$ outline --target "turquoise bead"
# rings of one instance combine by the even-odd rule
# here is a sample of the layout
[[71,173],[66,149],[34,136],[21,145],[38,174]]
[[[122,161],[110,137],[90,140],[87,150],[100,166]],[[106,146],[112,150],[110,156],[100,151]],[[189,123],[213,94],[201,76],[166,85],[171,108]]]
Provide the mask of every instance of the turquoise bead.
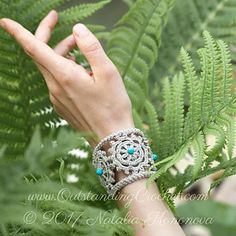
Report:
[[157,161],[158,159],[158,155],[153,153],[152,156],[153,161]]
[[96,170],[96,174],[100,176],[103,174],[103,169],[101,168],[97,168]]
[[135,151],[134,147],[130,146],[127,151],[129,152],[127,153],[132,155]]

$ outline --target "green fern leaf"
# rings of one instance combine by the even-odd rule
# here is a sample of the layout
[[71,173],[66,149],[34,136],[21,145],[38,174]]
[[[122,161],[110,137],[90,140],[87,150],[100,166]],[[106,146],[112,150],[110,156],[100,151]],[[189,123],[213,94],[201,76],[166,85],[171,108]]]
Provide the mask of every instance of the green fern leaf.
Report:
[[164,120],[161,127],[161,135],[160,144],[161,148],[160,150],[161,154],[160,155],[164,157],[168,156],[174,153],[175,150],[182,144],[183,140],[184,113],[184,88],[185,90],[184,83],[184,78],[182,73],[174,78],[172,83],[170,83],[169,79],[166,79],[165,82],[163,91],[164,95],[165,110],[164,115]]
[[230,116],[226,114],[220,114],[222,115],[218,116],[218,122],[222,124],[226,129],[225,133],[227,142],[227,150],[229,158],[232,158],[233,154],[233,150],[236,143],[235,141],[236,139],[236,123],[233,117]]
[[59,25],[64,25],[64,27],[69,24],[70,25],[80,21],[96,12],[98,10],[102,8],[112,0],[104,0],[106,1],[101,1],[97,3],[79,4],[81,5],[75,6],[60,12],[59,15]]
[[192,155],[195,161],[195,163],[193,169],[193,178],[196,178],[198,176],[198,172],[201,170],[201,166],[202,166],[204,160],[205,142],[203,134],[200,131],[194,138],[192,142],[191,149],[192,147]]
[[[215,37],[223,40],[230,45],[235,46],[235,37],[236,17],[235,13],[236,7],[236,2],[233,0],[217,0],[213,1],[195,0],[181,1],[183,0],[176,0],[176,4],[170,15],[162,36],[162,44],[160,50],[160,60],[155,66],[152,72],[152,81],[157,80],[157,76],[159,79],[176,73],[180,67],[181,58],[179,55],[179,51],[182,45],[186,49],[195,52],[201,45],[201,36],[203,31],[207,30]],[[194,52],[193,57],[195,62],[197,56]],[[233,58],[235,58],[234,50],[232,50]]]
[[[165,173],[179,161],[183,158],[184,158],[188,151],[190,143],[189,145],[189,143],[185,145],[184,145],[173,155],[168,158],[169,161],[164,164],[160,166],[156,173],[151,176],[148,180],[148,184],[149,184],[160,177],[161,175]],[[159,166],[160,164],[161,163],[157,163],[156,166]],[[164,158],[163,162],[165,160]]]
[[220,125],[218,124],[210,124],[209,127],[208,125],[204,131],[206,137],[210,136],[212,138],[213,135],[214,139],[214,144],[210,145],[209,149],[206,150],[206,154],[210,157],[211,156],[215,157],[214,158],[219,155],[221,151],[224,147],[226,138],[225,135],[224,131]]
[[189,137],[195,131],[198,126],[199,128],[200,112],[200,103],[199,105],[200,89],[199,80],[197,76],[195,68],[191,58],[184,48],[182,48],[181,51],[181,56],[185,74],[185,80],[187,81],[189,98],[189,108],[186,120],[185,128],[184,133],[185,131],[185,137]]
[[17,19],[18,21],[23,23],[23,25],[26,21],[28,23],[27,27],[31,30],[34,30],[37,25],[38,24],[40,19],[44,17],[51,9],[54,9],[58,7],[68,0],[49,0],[51,1],[43,0],[32,1],[30,0],[22,0],[18,2],[18,3],[15,7],[16,9],[21,10],[19,16],[17,13]]
[[159,38],[160,40],[161,31],[166,19],[167,14],[173,4],[172,0],[165,1],[161,0],[156,1],[152,0],[139,0],[129,12],[118,22],[117,26],[113,31],[110,39],[108,45],[109,48],[108,53],[111,58],[118,68],[124,80],[128,79],[128,77],[138,82],[142,89],[147,93],[147,85],[146,81],[150,70],[157,58],[157,51],[160,43]]
[[[188,150],[192,150],[192,156],[195,161],[195,166],[188,166],[182,174],[175,168],[175,176],[179,179],[178,183],[171,181],[166,181],[166,186],[171,187],[176,187],[176,191],[178,192],[189,186],[198,179],[221,169],[228,171],[235,168],[234,160],[227,162],[227,159],[232,159],[233,151],[235,144],[235,138],[236,132],[234,116],[236,111],[235,102],[236,99],[231,90],[232,80],[232,72],[229,54],[227,46],[221,41],[214,40],[209,33],[204,32],[204,36],[205,46],[199,50],[201,70],[199,78],[189,55],[183,48],[181,51],[181,57],[183,61],[184,69],[184,79],[180,80],[175,76],[171,83],[169,79],[165,79],[163,92],[165,105],[164,108],[164,120],[161,124],[161,144],[159,152],[161,152],[162,160],[154,165],[159,168],[156,173],[149,179],[152,181],[160,177],[167,179],[172,179],[167,177],[173,174],[165,171],[174,166],[186,154]],[[183,117],[183,95],[185,91],[190,99],[189,108]],[[206,149],[208,143],[207,139],[209,135],[213,135],[215,140],[213,145]],[[181,129],[182,125],[175,125],[179,119],[179,124],[184,124],[185,135],[181,136]],[[218,167],[212,167],[212,162],[218,162]],[[179,115],[176,116],[175,106],[179,107],[178,108]],[[180,135],[175,136],[175,128]],[[223,151],[226,145],[227,155]],[[175,148],[172,147],[175,143]]]
[[135,109],[131,110],[134,112],[132,112],[135,125],[135,127],[136,127],[141,130],[144,131],[143,128],[143,122],[140,116],[136,110]]
[[148,125],[149,125],[147,133],[154,151],[158,153],[159,153],[160,142],[161,140],[160,134],[160,130],[158,120],[157,114],[154,107],[153,106],[148,100],[146,100],[144,106],[145,110],[147,113],[148,121]]
[[144,105],[143,101],[145,101],[145,96],[144,92],[137,82],[133,81],[135,80],[128,79],[124,81],[128,94],[130,97],[133,103],[133,108],[134,106],[137,110],[141,110]]

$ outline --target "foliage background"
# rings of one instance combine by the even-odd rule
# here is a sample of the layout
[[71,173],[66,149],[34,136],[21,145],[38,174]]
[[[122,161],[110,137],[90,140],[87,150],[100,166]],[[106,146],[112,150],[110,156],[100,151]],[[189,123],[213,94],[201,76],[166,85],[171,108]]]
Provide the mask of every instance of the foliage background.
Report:
[[[115,27],[113,24],[130,9],[122,1],[113,1],[92,17],[86,18],[109,2],[88,1],[95,5],[77,5],[78,1],[47,0],[30,1],[13,0],[9,2],[4,0],[0,4],[0,17],[6,16],[16,19],[33,32],[40,19],[52,8],[58,8],[61,13],[60,22],[50,43],[52,46],[68,33],[74,22],[82,21],[89,24],[89,26],[103,42],[109,55],[119,68],[133,103],[136,126],[144,130],[151,142],[153,150],[159,153],[158,172],[150,180],[158,179],[157,183],[163,195],[175,186],[175,194],[179,194],[199,179],[220,170],[224,170],[222,177],[212,184],[212,189],[226,177],[236,173],[236,164],[233,149],[235,145],[235,93],[233,89],[232,65],[227,47],[222,41],[215,41],[207,31],[202,38],[203,30],[209,30],[215,38],[224,39],[230,46],[232,59],[234,59],[235,33],[236,19],[235,15],[236,4],[233,0],[198,1],[191,0],[185,1],[177,0],[175,7],[173,0],[139,0]],[[44,82],[32,63],[20,48],[7,34],[0,30],[0,88],[1,92],[0,137],[2,148],[0,163],[0,231],[2,235],[54,235],[58,233],[66,235],[131,235],[131,228],[126,224],[99,223],[89,226],[84,222],[101,214],[106,218],[119,217],[124,213],[116,208],[115,201],[85,201],[27,200],[31,193],[46,193],[55,196],[62,188],[68,188],[71,194],[77,194],[78,190],[86,194],[91,191],[97,194],[105,194],[105,190],[100,185],[91,163],[91,150],[80,133],[76,133],[66,126],[62,128],[54,127],[60,120],[51,109]],[[217,211],[225,212],[225,224],[216,219],[215,226],[227,230],[228,235],[235,235],[235,223],[228,224],[228,219],[235,219],[234,211],[227,205],[205,208],[216,203],[200,202],[195,209],[202,209],[201,214],[216,216]],[[194,164],[181,172],[175,166],[180,160],[185,158],[187,154],[191,155]],[[197,211],[190,211],[191,206],[186,205],[176,211],[178,217],[200,215]],[[36,221],[32,224],[26,224],[25,217],[29,211],[36,214]],[[199,117],[199,102],[204,97],[204,110],[203,119]],[[186,41],[195,34],[199,37],[190,46]],[[207,139],[211,134],[216,141],[209,148]],[[183,67],[178,64],[173,68],[176,56],[182,60]],[[68,183],[68,178],[71,174],[79,181]],[[206,45],[200,51],[200,60],[197,54],[197,49],[203,46],[203,37]],[[175,210],[173,201],[165,199],[173,211]],[[78,52],[74,52],[80,62],[85,60]],[[71,11],[63,10],[74,4],[78,6]],[[183,48],[179,57],[181,45],[190,51],[193,59]],[[78,148],[81,152],[75,157],[74,152],[67,152]],[[223,235],[223,231],[212,231],[216,235]],[[47,224],[43,224],[45,217],[52,220]],[[127,0],[125,2],[132,6],[135,1]],[[207,88],[205,93],[201,94],[203,87]],[[89,2],[79,0],[80,4]],[[179,27],[173,24],[179,21]]]

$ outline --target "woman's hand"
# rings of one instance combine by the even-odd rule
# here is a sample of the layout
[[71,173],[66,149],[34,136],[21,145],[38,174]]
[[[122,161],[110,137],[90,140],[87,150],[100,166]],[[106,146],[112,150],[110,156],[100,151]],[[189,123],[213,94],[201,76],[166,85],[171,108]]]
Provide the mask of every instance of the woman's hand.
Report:
[[[51,11],[41,22],[36,31],[35,35],[32,34],[18,23],[12,20],[4,18],[0,20],[0,26],[13,36],[26,52],[34,61],[43,75],[49,90],[50,99],[56,112],[76,129],[84,131],[91,131],[97,134],[100,139],[111,133],[117,130],[133,127],[133,122],[131,108],[131,103],[126,91],[121,77],[117,69],[105,53],[101,45],[94,35],[82,24],[75,25],[73,29],[73,34],[68,37],[61,42],[53,49],[47,45],[58,18],[56,11]],[[66,58],[67,54],[77,45],[88,61],[92,70],[92,76],[80,65],[76,64],[73,60]]]

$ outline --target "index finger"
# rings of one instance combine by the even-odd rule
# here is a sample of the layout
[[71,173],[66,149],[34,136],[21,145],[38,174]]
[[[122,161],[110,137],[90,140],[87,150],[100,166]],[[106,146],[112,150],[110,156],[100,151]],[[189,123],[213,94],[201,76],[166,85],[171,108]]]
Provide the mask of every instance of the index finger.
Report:
[[34,60],[47,68],[53,67],[58,65],[62,63],[59,62],[65,62],[66,59],[58,55],[47,45],[39,40],[30,32],[21,25],[18,23],[10,19],[4,18],[0,20],[0,26],[4,29],[11,35],[15,38],[17,42],[21,45],[28,55]]

